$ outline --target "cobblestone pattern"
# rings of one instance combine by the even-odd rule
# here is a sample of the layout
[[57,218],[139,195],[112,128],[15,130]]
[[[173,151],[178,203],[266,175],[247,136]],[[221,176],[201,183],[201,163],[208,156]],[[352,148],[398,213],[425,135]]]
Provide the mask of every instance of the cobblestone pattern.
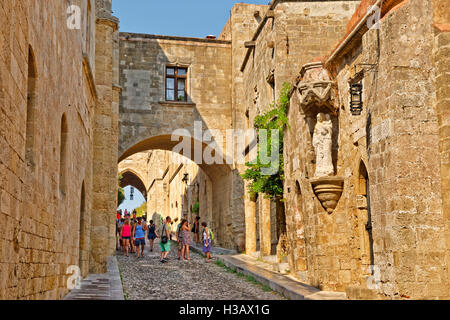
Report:
[[250,300],[254,299],[263,300],[277,300],[284,299],[279,295],[272,292],[266,292],[256,285],[250,283],[218,266],[214,262],[208,263],[198,254],[191,252],[190,262],[176,260],[177,246],[172,243],[172,250],[169,256],[169,262],[164,264],[160,262],[159,244],[155,244],[154,251],[150,253],[147,244],[144,258],[137,259],[134,253],[127,257],[118,252],[117,258],[122,278],[124,290],[130,300]]

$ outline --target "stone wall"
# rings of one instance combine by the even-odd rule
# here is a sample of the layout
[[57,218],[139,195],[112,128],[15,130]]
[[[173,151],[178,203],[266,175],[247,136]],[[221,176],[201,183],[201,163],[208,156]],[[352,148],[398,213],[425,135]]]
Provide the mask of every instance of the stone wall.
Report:
[[1,151],[0,162],[0,231],[0,299],[61,299],[67,292],[68,266],[80,266],[82,275],[86,275],[90,268],[89,259],[93,198],[92,167],[93,163],[96,96],[93,74],[95,67],[95,28],[96,4],[92,1],[74,1],[82,10],[83,22],[80,29],[68,29],[67,3],[63,1],[2,1],[0,5],[0,19],[2,23],[0,34],[0,136]]
[[[336,46],[339,40],[345,33],[345,28],[359,1],[324,1],[320,2],[300,1],[281,1],[269,7],[265,7],[257,16],[254,9],[246,13],[252,18],[259,17],[260,24],[246,40],[249,49],[245,49],[241,66],[243,83],[241,96],[242,104],[236,106],[239,113],[235,125],[239,128],[252,128],[255,117],[270,109],[272,104],[279,98],[279,94],[284,82],[294,84],[302,65],[318,57],[325,56]],[[278,221],[277,217],[283,218],[282,208],[278,205],[278,215],[276,203],[265,203],[261,194],[258,206],[250,199],[246,199],[247,252],[251,253],[259,249],[262,256],[276,254],[276,247],[282,234],[277,229],[277,225],[284,224],[287,228],[287,237],[295,256],[305,256],[301,249],[297,248],[302,241],[297,229],[295,206],[292,202],[286,203],[286,221]],[[293,158],[295,152],[303,152],[288,134],[286,141],[287,148],[285,158],[289,163]],[[285,167],[287,180],[292,179],[290,170]],[[259,230],[255,230],[256,226],[253,222],[257,216],[259,221]],[[286,198],[292,201],[292,196],[287,193]],[[305,262],[297,258],[297,265]],[[296,270],[293,264],[291,260],[291,270]],[[258,241],[255,234],[259,234]]]
[[450,37],[450,3],[446,1],[437,0],[433,2],[433,34],[434,38],[433,49],[433,68],[435,69],[434,78],[436,97],[435,111],[437,116],[439,127],[439,146],[441,169],[441,181],[442,209],[444,216],[447,254],[445,259],[447,267],[447,279],[450,279],[450,243],[450,142],[450,110],[449,105],[450,89],[449,91],[450,82],[448,77],[450,70],[450,57],[449,53]]
[[[319,66],[305,65],[291,99],[289,113],[290,125],[286,139],[289,157],[285,162],[286,172],[285,194],[295,222],[295,233],[298,241],[291,243],[291,263],[299,278],[326,290],[346,291],[349,298],[416,299],[429,298],[444,299],[449,297],[446,232],[448,228],[442,205],[443,191],[441,184],[445,179],[439,169],[439,119],[434,100],[441,93],[439,77],[434,78],[436,72],[440,73],[430,52],[438,52],[434,38],[432,1],[386,1],[379,28],[367,29],[365,23],[356,35],[343,41],[326,61],[328,72]],[[315,151],[311,141],[314,137],[315,118],[318,112],[330,113],[333,125],[333,139],[332,154],[334,170],[332,180],[342,182],[343,190],[336,207],[331,213],[324,210],[325,202],[318,199],[317,179],[313,179],[316,166]],[[361,115],[352,115],[350,111],[349,82],[360,82],[363,86],[363,110]],[[350,33],[358,21],[352,19]],[[330,89],[323,84],[329,83],[337,89]],[[368,7],[369,1],[363,1],[362,6]]]

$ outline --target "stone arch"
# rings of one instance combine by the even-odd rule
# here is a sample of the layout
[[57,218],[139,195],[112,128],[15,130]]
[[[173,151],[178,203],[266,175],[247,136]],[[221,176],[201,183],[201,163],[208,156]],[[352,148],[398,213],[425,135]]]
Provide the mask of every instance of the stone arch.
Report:
[[128,168],[124,168],[120,173],[122,175],[122,179],[119,186],[123,188],[129,185],[134,187],[135,188],[140,191],[140,192],[147,201],[147,192],[143,177],[140,176],[137,172],[132,169]]
[[28,165],[33,167],[35,163],[34,155],[35,139],[36,113],[37,103],[37,70],[36,61],[33,49],[30,44],[28,51],[28,67],[27,90],[27,100],[26,123],[26,130],[25,153],[25,160]]
[[[237,210],[232,210],[232,206],[244,208],[236,204],[237,201],[243,201],[243,199],[236,199],[232,198],[233,186],[233,170],[230,165],[226,164],[225,156],[217,155],[221,157],[223,164],[218,163],[208,164],[201,162],[195,161],[194,152],[194,146],[200,146],[203,154],[208,145],[185,135],[185,138],[190,142],[191,148],[191,156],[186,157],[197,163],[199,166],[212,182],[212,210],[213,214],[212,219],[211,226],[214,231],[217,240],[216,245],[234,249],[242,250],[242,239],[244,236],[243,228],[244,224],[243,219],[244,213]],[[164,134],[147,137],[131,146],[127,149],[119,147],[119,162],[137,153],[157,149],[171,151],[182,141],[171,141],[171,134]],[[236,229],[241,231],[242,234],[233,233]],[[181,155],[186,156],[186,154]]]

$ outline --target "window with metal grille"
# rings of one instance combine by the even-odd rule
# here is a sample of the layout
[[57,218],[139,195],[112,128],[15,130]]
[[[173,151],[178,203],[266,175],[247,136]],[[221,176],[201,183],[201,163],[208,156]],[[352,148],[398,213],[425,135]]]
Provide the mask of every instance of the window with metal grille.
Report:
[[175,101],[186,102],[187,100],[186,88],[187,72],[187,68],[167,66],[166,69],[166,92],[165,96],[167,101]]

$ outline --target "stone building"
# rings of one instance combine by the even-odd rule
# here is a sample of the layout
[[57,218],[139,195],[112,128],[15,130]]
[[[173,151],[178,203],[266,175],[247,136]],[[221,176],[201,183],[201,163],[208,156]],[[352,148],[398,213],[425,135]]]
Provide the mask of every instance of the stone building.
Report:
[[[234,106],[236,115],[234,124],[235,128],[252,128],[255,117],[271,109],[271,105],[278,99],[283,83],[294,83],[300,69],[302,65],[316,57],[324,56],[336,46],[336,41],[345,34],[345,27],[360,1],[322,1],[318,2],[300,1],[275,1],[269,6],[265,6],[256,12],[254,8],[247,8],[247,19],[260,20],[259,25],[244,44],[244,54],[239,66],[243,83],[235,83],[236,90],[243,92],[238,98]],[[291,221],[286,220],[284,205],[279,201],[272,201],[261,195],[255,199],[251,199],[247,195],[246,204],[246,250],[248,254],[258,252],[261,257],[276,255],[280,258],[280,250],[284,249],[287,234],[290,242],[299,240],[296,233],[291,230],[286,234],[286,227],[290,228]],[[286,159],[290,158],[291,149],[287,149]],[[237,9],[231,12],[231,21]],[[288,211],[290,206],[286,204]]]
[[[227,198],[231,215],[220,213],[219,221],[213,216],[219,239],[228,234],[246,235],[240,242],[221,241],[221,245],[282,264],[288,263],[291,274],[306,283],[330,291],[346,292],[349,298],[395,299],[402,298],[449,298],[448,251],[448,113],[446,109],[448,97],[448,4],[441,0],[331,1],[274,1],[266,6],[236,3],[218,40],[122,34],[121,54],[122,84],[127,90],[122,97],[123,137],[119,146],[124,157],[145,149],[160,148],[172,150],[167,138],[171,129],[182,127],[192,132],[194,119],[204,118],[208,128],[216,126],[220,130],[253,128],[255,117],[267,111],[278,98],[284,82],[292,85],[288,112],[289,126],[285,130],[284,158],[285,162],[284,201],[266,199],[263,194],[250,198],[246,185],[239,175],[245,171],[245,166],[235,161],[229,166],[227,187],[223,188],[222,180],[211,177],[212,190],[221,185],[221,192],[214,192],[211,201],[213,212],[217,211],[217,194]],[[164,74],[167,67],[179,67],[187,69],[190,90],[200,89],[196,95],[188,93],[177,102],[167,101],[173,87],[163,84],[172,75]],[[203,50],[192,52],[192,46],[221,46],[222,58],[196,66],[204,56]],[[222,101],[227,120],[218,122],[206,111],[211,103],[214,109],[217,101]],[[155,194],[174,195],[162,185],[154,186]],[[170,199],[163,204],[169,214],[180,214],[172,210]],[[204,164],[200,166],[210,177],[210,167]],[[177,191],[175,198],[182,199],[185,193]],[[191,103],[195,104],[193,112],[186,109]],[[237,157],[234,150],[225,157]],[[232,230],[226,223],[232,220]],[[163,134],[167,137],[149,138]],[[154,70],[150,78],[147,70]]]
[[350,299],[372,298],[379,299],[423,298],[448,299],[450,287],[448,269],[449,258],[448,207],[448,178],[445,167],[448,162],[448,150],[442,142],[446,141],[444,96],[448,86],[442,75],[448,71],[448,57],[442,54],[443,47],[448,46],[449,33],[442,23],[448,20],[449,4],[442,1],[384,1],[380,11],[380,21],[376,24],[369,6],[382,4],[375,1],[362,1],[349,23],[340,43],[321,59],[311,59],[302,68],[292,91],[289,112],[290,127],[286,139],[286,179],[285,184],[286,212],[291,268],[306,282],[326,290],[345,291]]
[[113,91],[114,76],[113,67],[113,39],[119,22],[111,16],[110,1],[14,1],[4,0],[0,4],[0,175],[0,299],[60,299],[68,292],[69,266],[79,266],[83,277],[89,272],[104,272],[106,265],[106,256],[113,255],[114,239],[114,225],[108,213],[115,209],[116,186],[117,122],[118,91]]
[[[133,185],[147,198],[149,212],[192,220],[194,203],[200,202],[199,215],[213,227],[217,245],[288,265],[292,276],[321,289],[347,293],[347,298],[396,299],[412,298],[449,299],[450,194],[449,91],[450,3],[445,0],[330,0],[326,1],[274,0],[270,5],[235,4],[220,36],[202,39],[118,32],[118,20],[112,16],[110,0],[36,1],[1,1],[0,8],[0,299],[60,299],[68,292],[69,266],[80,266],[81,274],[105,272],[106,257],[114,254],[118,172],[123,175],[122,185]],[[283,201],[249,196],[247,183],[240,177],[246,166],[236,160],[242,153],[250,160],[250,148],[237,151],[235,139],[224,139],[230,131],[253,128],[255,117],[267,111],[278,98],[284,82],[292,84],[284,144],[285,174]],[[182,141],[187,147],[175,150],[190,159],[184,163],[174,161],[171,153]],[[203,154],[210,154],[216,162],[204,162]]]

